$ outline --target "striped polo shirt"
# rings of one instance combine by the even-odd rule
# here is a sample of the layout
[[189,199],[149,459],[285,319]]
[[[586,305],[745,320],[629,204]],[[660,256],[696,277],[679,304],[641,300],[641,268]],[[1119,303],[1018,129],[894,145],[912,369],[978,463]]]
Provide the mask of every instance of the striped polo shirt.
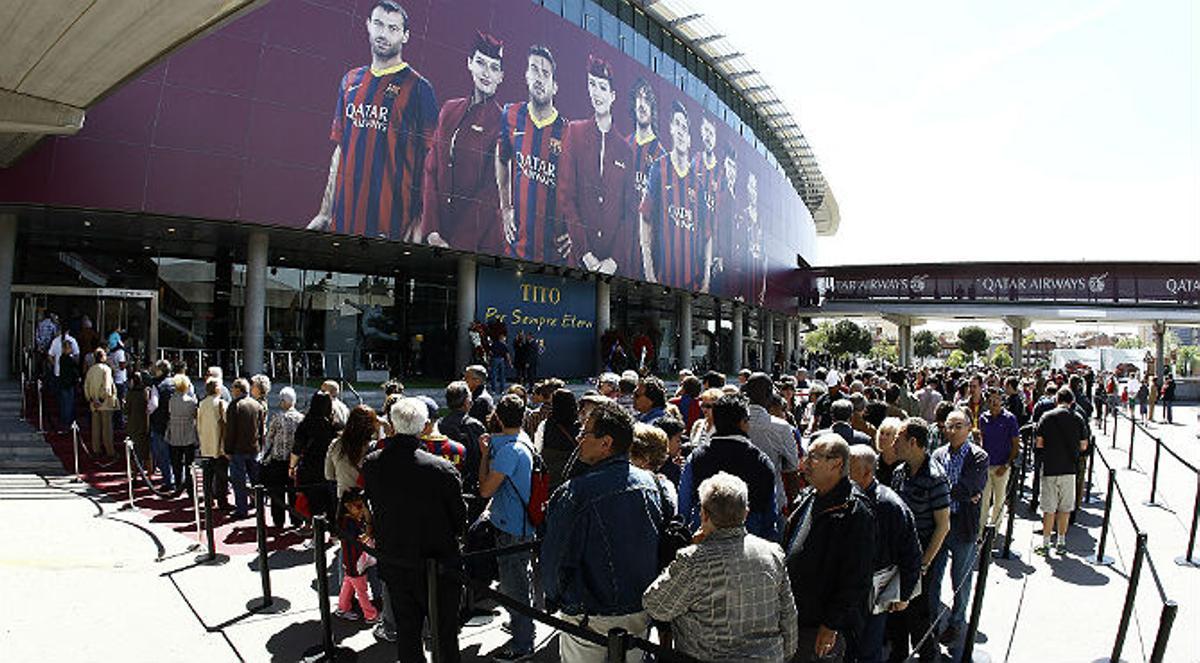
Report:
[[910,476],[910,469],[907,461],[896,468],[892,480],[892,488],[904,501],[912,511],[917,532],[923,548],[927,545],[934,531],[934,511],[950,508],[950,487],[944,468],[927,455],[919,470]]

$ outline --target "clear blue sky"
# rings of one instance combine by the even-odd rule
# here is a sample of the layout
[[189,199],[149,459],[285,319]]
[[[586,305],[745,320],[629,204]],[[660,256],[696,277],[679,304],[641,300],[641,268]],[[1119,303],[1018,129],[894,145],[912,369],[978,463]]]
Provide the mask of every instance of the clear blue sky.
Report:
[[880,0],[834,1],[694,0],[690,3],[745,53],[787,104],[808,137],[841,206],[842,226],[835,238],[819,238],[816,264],[835,264],[965,260],[1198,260],[1200,251],[1200,2],[1185,0],[951,2],[943,0],[908,3]]

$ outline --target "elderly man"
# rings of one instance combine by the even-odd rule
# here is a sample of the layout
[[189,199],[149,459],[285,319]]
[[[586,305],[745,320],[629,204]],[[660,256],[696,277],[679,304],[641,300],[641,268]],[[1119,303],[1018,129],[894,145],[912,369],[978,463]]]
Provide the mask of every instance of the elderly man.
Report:
[[[948,415],[945,425],[948,443],[933,452],[931,459],[945,470],[950,488],[950,529],[943,547],[931,568],[930,599],[938,602],[946,563],[950,562],[952,587],[958,590],[954,594],[953,610],[941,640],[945,645],[955,642],[965,624],[966,607],[971,594],[971,588],[965,581],[972,571],[979,529],[981,498],[988,479],[988,453],[970,441],[971,431],[969,413],[957,408]],[[933,603],[930,608],[937,611],[941,603]]]
[[875,531],[874,584],[871,601],[863,628],[855,640],[853,649],[860,663],[877,663],[881,661],[886,626],[889,613],[904,611],[919,581],[921,572],[921,551],[911,511],[894,491],[876,480],[875,473],[878,460],[874,450],[864,445],[851,446],[850,478],[863,493],[875,517]]
[[320,386],[320,390],[330,396],[332,403],[332,414],[334,425],[339,430],[345,427],[349,414],[349,408],[340,398],[340,384],[335,380],[325,380]]
[[437,427],[441,434],[463,445],[465,449],[462,470],[464,489],[467,493],[476,494],[478,489],[478,469],[481,455],[479,441],[485,430],[483,423],[468,414],[472,404],[470,389],[464,380],[450,382],[445,389],[446,404],[450,412],[438,422]]
[[253,386],[244,378],[239,378],[233,382],[232,395],[234,399],[227,409],[225,425],[225,452],[229,459],[230,476],[234,495],[235,507],[234,518],[247,518],[249,506],[249,492],[248,483],[257,480],[256,458],[264,438],[267,411],[260,401],[258,388]]
[[[593,405],[579,435],[578,459],[591,467],[584,473],[573,478],[554,492],[549,505],[540,561],[542,584],[548,609],[559,610],[561,618],[605,635],[611,628],[622,628],[634,635],[645,637],[650,621],[642,605],[642,595],[658,574],[658,543],[663,516],[661,496],[654,475],[630,465],[628,453],[633,441],[633,421],[616,402],[606,401]],[[606,660],[604,648],[563,633],[560,637],[560,654],[563,661],[600,663]]]
[[814,434],[814,438],[827,433],[834,433],[839,435],[850,445],[864,445],[871,446],[873,438],[865,433],[853,428],[850,422],[854,413],[854,405],[849,399],[837,399],[830,404],[829,411],[832,422],[831,426]]
[[789,519],[784,541],[786,564],[796,600],[799,640],[796,661],[843,661],[847,653],[847,640],[861,628],[862,614],[870,593],[875,549],[875,523],[865,497],[854,488],[848,477],[850,464],[849,446],[839,435],[829,434],[815,438],[805,458],[805,474],[812,489],[801,495]]
[[495,407],[492,395],[488,392],[486,385],[488,373],[484,366],[476,364],[468,366],[464,369],[463,381],[467,384],[472,402],[469,411],[470,416],[486,425],[487,421]]
[[[372,512],[376,545],[383,554],[379,560],[379,573],[385,584],[395,622],[400,662],[424,662],[422,627],[428,613],[428,588],[424,570],[394,564],[392,560],[405,560],[420,565],[427,559],[437,559],[450,568],[458,568],[459,554],[458,539],[466,530],[466,513],[459,474],[450,462],[427,452],[417,436],[424,427],[428,414],[425,404],[414,398],[400,398],[388,413],[395,435],[364,459],[361,472],[365,482],[365,493]],[[452,577],[444,575],[439,579],[438,622],[429,626],[437,629],[442,646],[441,661],[459,662],[458,633],[458,605],[461,588]]]
[[655,620],[671,622],[675,649],[702,660],[773,661],[789,660],[796,650],[798,633],[794,600],[782,552],[779,547],[747,532],[744,524],[748,511],[748,486],[740,478],[724,472],[719,472],[700,484],[701,526],[695,537],[695,545],[680,550],[676,558],[644,593],[643,602],[648,614]]

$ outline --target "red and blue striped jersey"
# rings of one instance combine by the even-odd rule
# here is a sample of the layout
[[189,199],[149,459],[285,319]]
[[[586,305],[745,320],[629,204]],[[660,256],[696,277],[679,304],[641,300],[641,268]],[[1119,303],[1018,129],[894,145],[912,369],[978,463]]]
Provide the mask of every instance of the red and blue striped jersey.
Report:
[[392,239],[406,239],[421,215],[423,170],[430,138],[436,125],[438,111],[432,85],[406,63],[383,72],[373,72],[368,65],[349,71],[341,80],[338,104],[331,130],[331,140],[339,145],[341,151],[331,212],[333,229],[338,232]]
[[698,209],[701,227],[708,228],[714,239],[713,251],[714,256],[721,255],[724,247],[717,240],[721,238],[722,226],[718,220],[719,198],[722,194],[723,180],[722,176],[723,162],[714,155],[711,164],[707,162],[704,152],[698,152],[695,157],[692,167],[697,177],[699,201]]
[[562,153],[562,139],[566,121],[556,110],[548,119],[538,122],[530,116],[528,103],[511,103],[505,107],[499,149],[500,159],[512,169],[512,199],[516,228],[515,242],[506,245],[505,254],[511,257],[539,262],[561,262],[554,243],[556,238],[565,232],[558,219],[556,192],[559,160]]
[[651,247],[657,281],[663,285],[693,290],[699,289],[703,281],[705,243],[711,234],[711,228],[703,225],[700,210],[699,182],[695,168],[688,164],[686,172],[679,173],[669,155],[665,155],[651,166],[647,189],[641,205],[641,212],[650,223],[652,228]]
[[638,197],[643,196],[646,190],[651,166],[663,156],[665,152],[658,137],[652,134],[650,138],[643,142],[639,142],[635,132],[629,135],[626,140],[634,152],[634,163],[635,183]]

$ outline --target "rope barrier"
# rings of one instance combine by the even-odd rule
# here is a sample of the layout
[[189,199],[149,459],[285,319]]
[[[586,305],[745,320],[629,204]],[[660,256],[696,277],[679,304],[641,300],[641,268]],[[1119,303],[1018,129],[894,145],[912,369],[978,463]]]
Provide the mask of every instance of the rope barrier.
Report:
[[[920,650],[927,640],[932,636],[938,625],[947,614],[952,611],[952,601],[950,606],[943,606],[936,618],[931,619],[929,628],[911,649],[904,660],[907,662],[917,660]],[[973,569],[983,546],[983,542],[978,542],[973,548],[968,568]],[[957,596],[970,579],[972,574],[967,573],[953,592],[953,596]],[[940,597],[930,597],[923,591],[917,600],[941,601]]]
[[155,487],[152,482],[136,454],[132,453],[133,449],[133,443],[132,439],[127,437],[126,442],[127,448],[131,450],[127,457],[132,458],[134,465],[145,484],[156,496],[164,498],[172,499],[176,496],[174,493],[162,491]]
[[1182,457],[1165,442],[1159,437],[1150,432],[1142,423],[1118,410],[1115,415],[1118,417],[1123,417],[1130,422],[1136,429],[1140,429],[1144,434],[1162,446],[1167,452],[1178,460],[1183,465],[1193,472],[1200,473],[1200,469],[1195,465]]

